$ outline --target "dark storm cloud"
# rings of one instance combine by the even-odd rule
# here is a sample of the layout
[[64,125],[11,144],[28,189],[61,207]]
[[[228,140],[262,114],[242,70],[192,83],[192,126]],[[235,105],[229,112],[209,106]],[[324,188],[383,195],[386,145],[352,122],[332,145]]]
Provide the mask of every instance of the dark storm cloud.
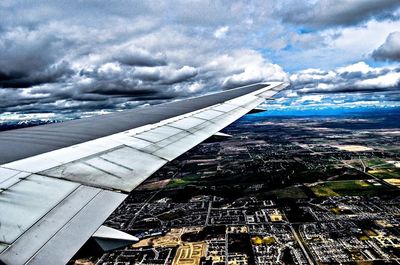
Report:
[[[86,93],[113,94],[113,90],[121,91],[118,94],[125,90],[126,95],[132,95],[139,91],[144,95],[144,88],[157,86],[161,90],[165,84],[171,85],[173,84],[186,82],[197,75],[197,69],[188,66],[184,66],[178,69],[172,66],[150,67],[133,67],[117,63],[118,62],[114,62],[104,64],[93,70],[80,71],[80,78],[90,78],[89,82],[77,86],[77,90]],[[154,93],[153,89],[150,89],[149,93]]]
[[303,25],[307,27],[318,28],[323,28],[341,26],[349,26],[358,24],[373,19],[380,20],[389,19],[396,20],[400,18],[395,12],[400,6],[400,1],[396,0],[322,0],[314,2],[292,1],[287,1],[281,6],[279,15],[282,15],[282,20],[286,22]]
[[225,23],[236,21],[240,12],[244,18],[253,12],[243,3],[205,1],[189,3],[183,1],[151,3],[146,2],[94,1],[77,2],[65,1],[26,1],[16,2],[7,0],[0,3],[0,16],[2,20],[0,31],[0,91],[4,100],[0,101],[0,112],[42,112],[79,111],[96,111],[104,108],[115,110],[147,103],[161,102],[173,98],[179,98],[207,92],[211,89],[221,88],[225,80],[229,79],[232,85],[252,80],[257,76],[257,80],[266,80],[278,72],[281,79],[287,77],[281,68],[273,72],[257,71],[251,75],[247,73],[250,69],[263,68],[268,69],[273,66],[258,53],[249,53],[250,49],[244,48],[233,41],[228,50],[225,44],[216,41],[213,32]]
[[25,88],[42,84],[48,83],[52,83],[60,81],[64,78],[67,78],[75,73],[74,72],[66,61],[59,64],[51,65],[47,68],[41,71],[36,71],[32,70],[27,72],[13,72],[5,73],[0,70],[0,88]]
[[147,51],[145,50],[141,50],[137,49],[139,50],[127,51],[121,51],[118,53],[113,55],[113,59],[123,64],[130,66],[145,66],[149,67],[154,66],[160,66],[165,65],[167,64],[167,60],[164,55],[156,54],[151,54]]
[[372,56],[373,58],[377,60],[388,61],[400,61],[400,31],[396,31],[398,32],[393,32],[389,34],[386,40],[380,47],[373,51]]

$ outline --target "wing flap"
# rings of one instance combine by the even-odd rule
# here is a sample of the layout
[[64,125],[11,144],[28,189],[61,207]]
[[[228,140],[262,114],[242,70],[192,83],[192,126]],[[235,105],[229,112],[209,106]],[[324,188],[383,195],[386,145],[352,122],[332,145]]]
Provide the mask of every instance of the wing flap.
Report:
[[80,186],[66,197],[26,231],[10,246],[1,254],[1,260],[7,264],[65,264],[97,229],[114,209],[126,198],[126,195],[91,187],[84,186]]
[[[27,231],[25,232],[24,237],[22,237],[13,244],[2,256],[3,261],[12,261],[17,264],[22,264],[27,260],[28,260],[52,237],[69,220],[101,190],[89,187],[80,187],[69,196],[65,198],[61,204],[47,214],[38,222]],[[31,242],[35,242],[35,244],[29,243]]]
[[[154,155],[126,146],[122,145],[97,155],[85,158],[40,172],[39,174],[52,177],[64,179],[87,185],[108,189],[119,190],[128,192],[138,185],[168,161]],[[102,165],[99,165],[99,160],[105,161]]]
[[70,259],[101,225],[106,219],[127,196],[119,193],[104,190],[99,193],[54,235],[35,255],[27,264],[32,265],[55,264],[66,264]]
[[44,215],[59,203],[79,186],[79,184],[62,180],[32,174],[24,178],[20,178],[12,185],[1,192],[0,201],[0,238],[1,242],[8,244],[12,243]]

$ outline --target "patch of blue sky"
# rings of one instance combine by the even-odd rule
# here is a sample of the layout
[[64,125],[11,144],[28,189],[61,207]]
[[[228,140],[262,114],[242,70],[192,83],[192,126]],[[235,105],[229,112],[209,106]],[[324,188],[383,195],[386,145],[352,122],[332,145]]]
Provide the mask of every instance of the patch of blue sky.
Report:
[[299,28],[295,31],[299,34],[308,34],[314,32],[314,31],[308,28],[302,27]]
[[333,116],[353,114],[358,113],[383,112],[387,112],[387,111],[400,113],[400,104],[392,103],[394,104],[386,104],[382,105],[378,104],[372,105],[358,105],[360,106],[342,105],[318,106],[317,105],[307,106],[288,106],[281,108],[267,108],[267,111],[255,114],[251,114],[250,116],[257,117],[296,117],[319,116]]
[[288,44],[282,49],[285,51],[291,52],[297,50],[293,45],[289,43],[290,44]]
[[387,92],[383,93],[356,93],[348,94],[344,93],[340,94],[314,94],[300,95],[296,97],[284,97],[284,94],[272,101],[267,101],[261,106],[267,110],[263,115],[281,116],[290,115],[300,116],[315,115],[332,115],[344,113],[344,114],[355,111],[373,110],[380,109],[392,109],[394,108],[400,110],[400,101],[396,100],[390,100],[397,96],[392,94],[395,92]]

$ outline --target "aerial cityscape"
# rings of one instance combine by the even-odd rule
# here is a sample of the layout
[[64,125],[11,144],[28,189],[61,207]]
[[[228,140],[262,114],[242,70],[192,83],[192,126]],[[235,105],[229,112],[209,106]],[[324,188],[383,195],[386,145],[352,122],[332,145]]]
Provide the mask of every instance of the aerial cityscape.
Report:
[[137,236],[141,241],[125,248],[109,252],[94,258],[95,264],[317,264],[397,264],[400,260],[400,123],[400,116],[397,109],[377,112],[357,112],[336,116],[311,116],[307,117],[269,116],[268,112],[246,116],[239,121],[226,128],[224,132],[233,136],[222,140],[212,139],[202,144],[165,166],[131,193],[128,198],[106,221],[107,225]]

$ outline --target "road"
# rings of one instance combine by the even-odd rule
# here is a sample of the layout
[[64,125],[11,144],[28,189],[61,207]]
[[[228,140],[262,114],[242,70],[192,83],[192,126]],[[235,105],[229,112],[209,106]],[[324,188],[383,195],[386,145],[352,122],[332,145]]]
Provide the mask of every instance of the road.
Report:
[[299,238],[298,234],[295,229],[294,229],[292,225],[289,225],[290,228],[294,236],[301,248],[306,258],[310,265],[311,264],[315,264],[314,262],[309,255],[303,244],[301,239]]

